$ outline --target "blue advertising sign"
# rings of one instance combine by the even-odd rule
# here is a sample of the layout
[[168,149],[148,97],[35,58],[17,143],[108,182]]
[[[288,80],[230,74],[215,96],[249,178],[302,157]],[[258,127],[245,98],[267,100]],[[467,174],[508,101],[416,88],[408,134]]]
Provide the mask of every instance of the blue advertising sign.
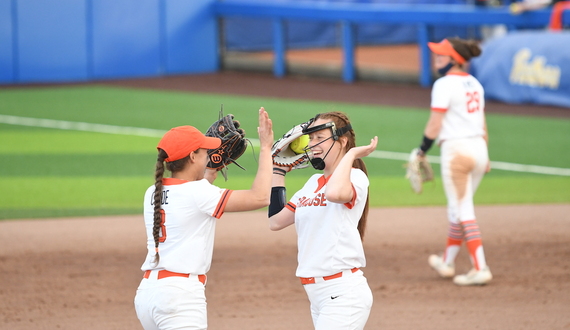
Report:
[[485,89],[486,97],[508,103],[529,103],[570,107],[570,31],[551,32],[545,31],[534,31],[512,32],[503,37],[493,39],[483,45],[483,51],[482,55],[472,60],[471,72],[481,83]]

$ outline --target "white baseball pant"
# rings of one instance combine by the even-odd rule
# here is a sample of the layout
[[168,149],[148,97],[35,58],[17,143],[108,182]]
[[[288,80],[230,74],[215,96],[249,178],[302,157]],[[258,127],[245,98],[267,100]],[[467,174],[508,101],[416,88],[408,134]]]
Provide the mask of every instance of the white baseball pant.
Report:
[[447,208],[449,221],[457,224],[462,221],[475,219],[473,197],[482,179],[486,172],[486,168],[489,161],[487,146],[485,140],[481,137],[475,137],[471,138],[467,138],[448,140],[444,141],[441,145],[441,173],[448,204]]
[[142,280],[138,288],[134,301],[136,313],[142,325],[145,330],[191,329],[196,330],[202,330],[207,329],[207,313],[205,291],[205,285],[201,283],[195,275],[190,275],[190,278],[178,277],[171,277],[159,279],[151,277]]
[[356,330],[363,329],[368,319],[373,301],[372,292],[362,271],[359,270],[354,273],[350,271],[345,271],[342,277],[326,281],[318,281],[313,284],[305,284],[304,288],[307,294],[311,304],[311,312],[315,330]]

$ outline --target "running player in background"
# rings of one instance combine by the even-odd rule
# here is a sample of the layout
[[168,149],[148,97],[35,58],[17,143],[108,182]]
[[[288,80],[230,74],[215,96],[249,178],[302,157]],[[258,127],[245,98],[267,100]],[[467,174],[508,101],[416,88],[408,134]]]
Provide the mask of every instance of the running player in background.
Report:
[[296,273],[304,287],[310,301],[312,318],[316,330],[353,329],[363,329],[368,319],[373,300],[371,291],[360,267],[366,267],[366,262],[362,242],[366,225],[368,210],[368,190],[369,182],[365,165],[361,158],[367,156],[376,148],[377,136],[373,138],[368,146],[355,147],[355,134],[346,115],[339,112],[330,112],[317,115],[303,130],[310,138],[307,152],[312,165],[318,170],[323,170],[324,174],[314,174],[300,190],[285,205],[285,175],[290,168],[280,167],[274,168],[272,193],[268,216],[271,230],[280,230],[295,223],[298,236],[298,267]]
[[[175,127],[165,134],[159,143],[154,185],[147,189],[144,199],[144,215],[147,237],[148,254],[141,268],[145,273],[136,293],[134,302],[137,315],[144,329],[207,329],[207,315],[205,291],[206,275],[211,266],[216,219],[220,218],[224,212],[235,212],[255,210],[267,206],[270,199],[272,172],[271,148],[273,143],[272,123],[263,107],[259,111],[259,124],[258,131],[260,142],[259,164],[256,176],[250,189],[232,191],[211,185],[217,174],[216,170],[206,169],[208,161],[208,150],[220,147],[221,140],[217,138],[207,137],[195,128],[190,126]],[[172,174],[170,178],[163,178],[165,163],[167,168]]]
[[[470,59],[481,54],[481,49],[475,41],[456,38],[448,38],[439,43],[428,43],[429,47],[435,55],[434,66],[442,76],[433,85],[431,100],[431,114],[427,123],[419,152],[420,157],[425,155],[435,140],[441,149],[441,173],[448,204],[447,208],[449,224],[447,244],[442,256],[430,255],[428,262],[442,277],[454,277],[453,282],[458,285],[482,285],[488,283],[493,277],[487,265],[483,249],[481,235],[474,211],[473,197],[483,177],[490,169],[487,145],[488,137],[484,109],[485,102],[483,86],[465,70]],[[464,275],[455,275],[454,261],[464,240],[466,243],[473,269]]]

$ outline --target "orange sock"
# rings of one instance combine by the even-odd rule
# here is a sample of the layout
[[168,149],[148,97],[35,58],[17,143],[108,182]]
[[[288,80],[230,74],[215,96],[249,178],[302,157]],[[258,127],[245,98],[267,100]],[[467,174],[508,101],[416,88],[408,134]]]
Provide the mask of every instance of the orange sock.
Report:
[[484,256],[482,243],[481,234],[476,220],[469,220],[467,221],[463,221],[462,223],[464,231],[467,248],[473,265],[476,270],[479,270],[487,265]]
[[463,230],[461,224],[449,223],[449,229],[448,234],[447,243],[443,257],[445,263],[449,264],[453,264],[456,257],[460,249],[463,239]]

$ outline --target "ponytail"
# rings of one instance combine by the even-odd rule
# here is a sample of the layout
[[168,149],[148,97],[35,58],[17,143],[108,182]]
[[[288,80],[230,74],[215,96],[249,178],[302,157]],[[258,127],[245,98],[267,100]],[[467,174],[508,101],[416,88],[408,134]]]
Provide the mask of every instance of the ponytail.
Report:
[[160,258],[158,246],[160,241],[160,232],[162,221],[163,215],[161,203],[161,198],[163,190],[163,178],[165,169],[164,165],[164,161],[168,156],[164,150],[159,149],[158,154],[155,172],[155,180],[154,187],[155,185],[154,200],[154,205],[153,230],[152,230],[155,246],[156,253],[152,262],[153,264],[158,265]]
[[[318,118],[327,119],[332,119],[335,123],[338,128],[342,128],[351,123],[345,113],[335,111],[320,114]],[[361,239],[363,240],[366,228],[368,214],[369,212],[369,195],[367,192],[367,196],[362,214],[357,226]],[[348,132],[341,136],[341,138],[347,138],[347,143],[345,147],[345,152],[356,146],[356,141],[354,129],[350,129]],[[361,159],[356,159],[353,163],[353,167],[361,170],[368,176],[367,169],[363,160]]]
[[[369,190],[368,188],[367,195],[367,196],[365,204],[362,215],[358,224],[357,228],[360,234],[361,239],[363,241],[366,228],[367,221],[369,210]],[[353,163],[353,167],[362,170],[368,177],[368,174],[366,166],[363,160],[361,159],[355,159]]]
[[466,40],[459,38],[446,38],[451,44],[456,52],[468,62],[473,58],[479,56],[482,52],[481,48],[476,40]]
[[[154,211],[153,224],[153,230],[152,232],[154,240],[156,253],[152,263],[156,266],[160,262],[159,247],[158,249],[159,243],[164,241],[165,237],[160,238],[161,227],[163,223],[164,212],[162,208],[163,179],[165,170],[165,161],[168,156],[164,150],[160,149],[159,148],[155,172],[155,190],[153,198]],[[187,156],[178,160],[166,163],[166,169],[171,172],[177,172],[183,170],[189,160],[189,156]]]

